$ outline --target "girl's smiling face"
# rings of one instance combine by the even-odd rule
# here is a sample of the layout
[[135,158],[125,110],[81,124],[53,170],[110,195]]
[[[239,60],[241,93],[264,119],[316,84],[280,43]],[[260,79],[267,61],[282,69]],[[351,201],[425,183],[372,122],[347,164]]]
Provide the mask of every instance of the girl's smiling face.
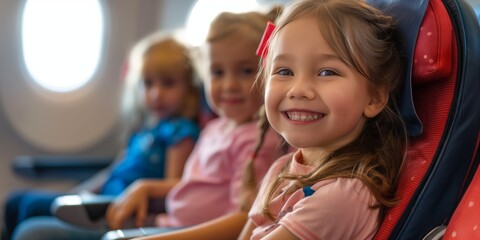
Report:
[[237,124],[239,124],[250,121],[263,102],[261,95],[257,89],[252,87],[255,81],[258,67],[258,58],[255,53],[257,43],[247,38],[237,37],[239,35],[233,35],[209,43],[209,75],[209,80],[208,78],[205,85],[207,92],[207,96],[210,104],[218,115],[232,119]]
[[273,40],[269,58],[272,62],[267,67],[265,106],[268,119],[274,129],[282,135],[288,143],[297,148],[320,148],[329,152],[337,149],[353,141],[361,132],[366,121],[366,117],[373,117],[383,109],[383,105],[371,96],[368,89],[368,81],[353,68],[344,63],[333,49],[328,44],[319,30],[316,20],[312,18],[302,18],[289,23],[280,30]]

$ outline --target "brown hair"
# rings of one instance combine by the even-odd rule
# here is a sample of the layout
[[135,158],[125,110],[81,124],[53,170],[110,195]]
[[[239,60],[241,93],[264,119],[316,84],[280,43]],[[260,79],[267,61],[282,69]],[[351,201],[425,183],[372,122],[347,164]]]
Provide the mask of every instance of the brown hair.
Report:
[[[352,142],[336,150],[327,156],[323,164],[319,164],[314,171],[306,175],[294,175],[286,172],[287,166],[267,188],[261,207],[262,213],[273,219],[273,215],[268,210],[268,206],[281,182],[285,180],[293,180],[298,183],[293,185],[286,191],[286,195],[300,188],[312,185],[322,180],[342,177],[347,178],[358,178],[367,186],[378,201],[378,205],[370,207],[375,208],[380,208],[379,220],[383,219],[385,211],[397,202],[395,195],[397,180],[406,152],[406,132],[403,122],[396,112],[396,105],[392,96],[395,94],[402,78],[403,70],[402,62],[395,45],[396,32],[392,18],[384,15],[378,10],[362,1],[356,0],[299,0],[286,9],[284,13],[278,20],[277,27],[272,36],[269,52],[275,51],[275,41],[278,31],[294,20],[310,17],[317,20],[318,28],[328,44],[338,54],[342,61],[358,72],[369,81],[369,90],[371,94],[378,97],[381,91],[385,90],[390,98],[386,107],[376,117],[367,119],[365,127],[359,137]],[[266,66],[260,72],[266,80],[271,67],[270,54],[265,59]]]
[[170,72],[182,72],[188,83],[189,91],[178,115],[197,121],[200,101],[200,96],[198,87],[195,81],[195,73],[189,51],[189,48],[171,34],[161,33],[155,33],[146,37],[137,43],[131,50],[128,60],[128,70],[125,77],[126,82],[125,84],[122,109],[126,119],[125,131],[123,135],[124,140],[144,125],[149,124],[151,119],[155,120],[155,117],[151,116],[145,105],[143,79],[147,73],[160,74],[164,74]]

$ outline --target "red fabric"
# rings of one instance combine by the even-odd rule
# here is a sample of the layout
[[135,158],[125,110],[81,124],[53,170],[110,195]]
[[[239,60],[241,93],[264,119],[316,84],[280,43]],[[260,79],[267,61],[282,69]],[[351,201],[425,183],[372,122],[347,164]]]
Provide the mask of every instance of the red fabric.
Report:
[[413,80],[412,85],[419,84],[431,81],[445,78],[451,75],[452,67],[451,62],[453,51],[451,44],[453,37],[453,31],[449,16],[441,1],[437,0],[432,0],[430,2],[417,38],[417,43],[414,55]]
[[[435,78],[429,79],[431,74],[423,75],[421,74],[413,76],[414,85],[412,90],[413,94],[414,104],[421,122],[424,123],[424,130],[421,136],[409,139],[409,148],[405,165],[400,178],[398,189],[398,194],[400,198],[400,202],[396,206],[389,210],[374,239],[389,239],[390,234],[404,212],[411,199],[418,187],[431,163],[444,130],[446,121],[448,116],[454,92],[457,72],[457,52],[450,49],[457,49],[456,45],[455,38],[451,38],[450,46],[447,48],[452,53],[451,58],[448,62],[452,69],[448,76],[436,73]],[[442,4],[440,1],[434,0],[429,5],[427,12],[432,12],[432,5]],[[432,18],[429,13],[423,21],[436,21],[439,17]],[[449,20],[447,25],[443,25],[445,31],[451,32],[451,23]],[[434,14],[445,14],[442,18],[449,15],[446,11],[438,11]],[[428,35],[419,35],[420,40]],[[425,77],[430,80],[417,79],[421,77]],[[414,63],[414,68],[419,67]],[[424,83],[419,86],[418,83]],[[446,58],[442,60],[446,62]]]
[[[480,167],[478,167],[475,175],[463,197],[461,201],[457,207],[448,225],[447,229],[443,238],[443,240],[466,239],[480,239]],[[480,134],[477,143],[477,148],[480,143]],[[475,150],[478,151],[478,148]]]

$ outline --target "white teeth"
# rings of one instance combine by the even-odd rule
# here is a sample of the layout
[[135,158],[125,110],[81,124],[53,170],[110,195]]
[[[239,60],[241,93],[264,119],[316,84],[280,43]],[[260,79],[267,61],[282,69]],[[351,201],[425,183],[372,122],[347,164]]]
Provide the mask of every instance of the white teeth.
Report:
[[309,121],[318,120],[321,116],[321,114],[307,113],[301,112],[303,113],[297,112],[287,112],[289,119],[296,121]]

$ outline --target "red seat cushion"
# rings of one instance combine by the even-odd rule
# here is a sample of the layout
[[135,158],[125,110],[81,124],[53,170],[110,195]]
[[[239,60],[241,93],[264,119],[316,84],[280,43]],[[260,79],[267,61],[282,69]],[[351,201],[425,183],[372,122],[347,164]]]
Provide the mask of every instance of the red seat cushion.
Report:
[[453,50],[452,45],[453,31],[449,16],[441,1],[435,0],[430,2],[424,17],[419,33],[415,49],[414,56],[412,84],[414,85],[441,79],[444,79],[451,75],[452,69],[452,63],[451,65]]

